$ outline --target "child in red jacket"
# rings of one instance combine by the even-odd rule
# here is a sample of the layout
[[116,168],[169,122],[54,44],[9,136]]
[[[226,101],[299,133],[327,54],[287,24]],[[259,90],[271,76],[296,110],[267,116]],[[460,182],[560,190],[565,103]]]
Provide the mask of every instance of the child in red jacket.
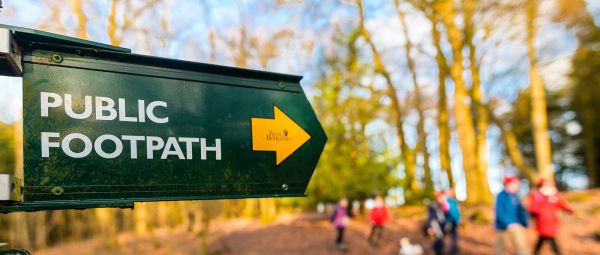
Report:
[[370,221],[372,225],[372,229],[369,236],[369,240],[370,244],[374,247],[378,246],[379,239],[381,238],[384,226],[388,219],[388,211],[386,207],[383,199],[380,195],[375,198],[375,206],[370,210],[369,217]]
[[535,246],[534,254],[539,254],[541,248],[544,242],[549,241],[555,254],[560,254],[560,250],[555,239],[557,234],[560,221],[558,211],[563,210],[569,213],[573,213],[573,211],[566,201],[558,192],[553,182],[546,179],[540,179],[537,184],[537,188],[532,192],[529,211],[535,218],[539,238]]

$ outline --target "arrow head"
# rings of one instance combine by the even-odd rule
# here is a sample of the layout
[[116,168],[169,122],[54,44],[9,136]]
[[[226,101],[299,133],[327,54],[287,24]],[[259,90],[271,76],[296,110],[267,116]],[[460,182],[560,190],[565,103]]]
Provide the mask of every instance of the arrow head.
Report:
[[280,128],[283,128],[282,132],[283,136],[283,143],[276,147],[276,164],[278,165],[286,159],[311,138],[311,137],[305,130],[282,111],[276,106],[274,106],[274,121],[280,125]]
[[274,119],[252,118],[252,131],[253,151],[276,151],[276,165],[279,165],[312,137],[306,131],[282,111],[278,107],[274,105]]

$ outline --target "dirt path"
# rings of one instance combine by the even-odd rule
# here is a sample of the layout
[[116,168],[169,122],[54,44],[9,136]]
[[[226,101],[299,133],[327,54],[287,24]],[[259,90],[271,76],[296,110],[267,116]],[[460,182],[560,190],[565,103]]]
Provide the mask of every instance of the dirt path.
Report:
[[[333,241],[335,234],[333,229],[324,217],[316,215],[306,215],[294,221],[255,228],[243,229],[222,236],[211,245],[211,252],[215,254],[271,254],[275,255],[286,254],[309,254],[313,255],[328,254],[344,254],[334,248]],[[358,219],[352,222],[347,231],[348,250],[345,254],[397,254],[400,248],[399,241],[402,237],[408,237],[412,243],[419,243],[428,251],[431,242],[421,234],[420,227],[421,218],[396,218],[386,229],[379,249],[373,249],[368,245],[366,239],[369,232],[369,226],[365,220]],[[600,225],[596,222],[587,222],[565,216],[565,225],[559,239],[564,254],[600,254],[600,243],[592,239],[593,229],[599,229]],[[492,254],[496,235],[491,224],[480,224],[466,223],[461,230],[460,244],[462,254]],[[536,241],[535,231],[528,229],[528,240],[531,247]],[[544,252],[550,252],[549,248]]]
[[[326,216],[315,213],[283,216],[272,224],[262,224],[256,221],[241,220],[216,221],[212,223],[213,228],[209,240],[209,254],[231,255],[229,254],[258,255],[307,254],[311,255],[332,254],[398,254],[400,246],[398,242],[402,237],[409,237],[412,243],[419,243],[429,251],[430,242],[420,232],[420,224],[424,218],[424,208],[405,208],[392,211],[393,221],[387,226],[379,249],[373,249],[367,243],[366,238],[370,230],[369,224],[364,217],[355,218],[348,227],[346,238],[349,249],[346,253],[336,250],[333,244],[335,233]],[[131,233],[120,234],[118,238],[119,247],[107,247],[101,238],[81,242],[66,244],[35,252],[34,254],[159,254],[171,255],[178,254],[199,254],[200,239],[197,235],[181,230],[155,230],[152,235],[138,237]],[[600,229],[600,196],[597,192],[582,198],[572,197],[583,201],[573,203],[578,216],[563,216],[562,226],[558,240],[562,247],[563,254],[584,255],[600,254],[600,242],[593,240],[593,232]],[[481,219],[473,220],[475,212],[483,213],[484,219],[491,220],[493,215],[490,208],[477,209],[472,208],[463,212],[465,221],[460,231],[460,245],[462,254],[491,254],[496,235],[490,222]],[[528,242],[532,247],[536,237],[532,227],[528,231]],[[543,254],[550,254],[547,248]]]

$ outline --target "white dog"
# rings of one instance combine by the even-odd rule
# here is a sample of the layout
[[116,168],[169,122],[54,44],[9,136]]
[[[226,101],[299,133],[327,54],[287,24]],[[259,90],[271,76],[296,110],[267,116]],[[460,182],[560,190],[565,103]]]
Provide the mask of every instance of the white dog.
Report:
[[407,237],[403,237],[400,241],[401,248],[399,254],[402,255],[422,255],[423,253],[423,248],[418,244],[411,244],[408,238]]

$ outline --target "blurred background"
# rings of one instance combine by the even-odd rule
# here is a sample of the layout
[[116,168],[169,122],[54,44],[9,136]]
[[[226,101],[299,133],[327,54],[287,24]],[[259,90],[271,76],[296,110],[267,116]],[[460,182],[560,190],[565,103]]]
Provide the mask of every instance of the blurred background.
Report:
[[[137,203],[134,210],[105,209],[73,210],[0,215],[0,241],[31,250],[35,254],[140,254],[327,254],[336,252],[333,246],[334,231],[326,220],[334,202],[347,197],[357,213],[348,233],[351,254],[398,254],[398,240],[405,236],[428,247],[427,239],[420,234],[420,221],[426,217],[424,205],[433,199],[435,190],[453,189],[465,213],[461,246],[466,254],[490,254],[494,240],[492,223],[494,195],[502,190],[502,177],[515,174],[523,179],[522,196],[539,177],[554,178],[578,213],[565,217],[564,231],[560,234],[566,254],[592,254],[600,249],[600,196],[600,146],[600,2],[591,0],[421,0],[317,1],[283,0],[274,1],[186,0],[4,0],[0,12],[0,23],[36,29],[131,48],[134,53],[303,75],[302,85],[330,138],[304,198]],[[22,167],[22,135],[21,131],[22,87],[20,78],[0,77],[0,173]],[[393,214],[381,250],[371,251],[364,240],[369,228],[365,214],[374,195],[383,195]]]

